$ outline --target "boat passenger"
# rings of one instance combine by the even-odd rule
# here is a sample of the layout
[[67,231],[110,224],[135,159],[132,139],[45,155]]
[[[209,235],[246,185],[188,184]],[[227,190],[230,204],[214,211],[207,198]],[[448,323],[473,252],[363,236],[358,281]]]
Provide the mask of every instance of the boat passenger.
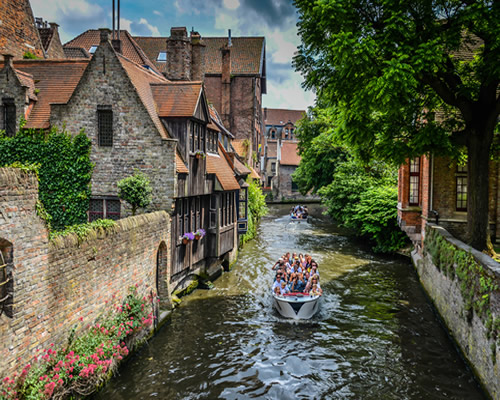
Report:
[[281,285],[281,295],[284,295],[290,292],[285,282],[283,281]]
[[281,296],[282,292],[281,294],[281,288],[280,286],[276,286],[273,290],[274,290],[274,294],[278,296]]
[[319,280],[319,276],[318,275],[314,275],[311,280],[311,284],[313,288],[315,284],[317,288],[317,292],[318,290],[321,296],[322,293],[322,290],[320,286]]
[[317,284],[314,284],[312,287],[310,294],[314,296],[319,295],[317,296],[321,296],[322,293],[320,291],[320,287],[319,289]]
[[277,273],[275,283],[274,281],[272,289],[274,293],[275,290],[276,288],[277,287],[281,288],[282,277],[281,274],[278,274]]
[[305,290],[306,284],[303,279],[303,277],[301,273],[297,273],[299,274],[295,274],[295,278],[296,279],[292,280],[292,284],[290,290],[292,292],[302,292]]

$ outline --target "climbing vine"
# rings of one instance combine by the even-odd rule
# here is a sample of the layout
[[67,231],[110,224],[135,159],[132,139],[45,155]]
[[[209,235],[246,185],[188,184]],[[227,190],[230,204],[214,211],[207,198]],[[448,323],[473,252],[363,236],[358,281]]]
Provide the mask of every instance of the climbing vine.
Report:
[[45,210],[53,230],[61,230],[68,226],[86,222],[90,195],[90,184],[93,166],[90,160],[90,149],[91,143],[83,131],[73,137],[68,133],[54,128],[49,132],[22,129],[13,137],[8,137],[0,132],[0,166],[19,165],[28,165],[28,169],[36,168],[38,172],[39,186],[39,198],[43,206],[37,208]]
[[474,312],[480,318],[486,328],[488,337],[493,339],[491,350],[494,357],[496,351],[496,339],[498,338],[500,330],[500,318],[493,318],[491,307],[491,299],[493,292],[498,291],[499,287],[492,274],[477,261],[472,254],[457,247],[445,239],[437,230],[427,227],[424,245],[424,252],[430,255],[434,264],[441,272],[452,280],[458,279],[461,294],[464,301],[465,318],[470,324]]

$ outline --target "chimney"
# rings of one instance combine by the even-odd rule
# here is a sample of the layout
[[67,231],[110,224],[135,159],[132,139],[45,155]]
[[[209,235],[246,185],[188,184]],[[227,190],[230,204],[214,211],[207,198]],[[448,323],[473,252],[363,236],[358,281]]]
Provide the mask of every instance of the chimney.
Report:
[[192,59],[191,57],[191,80],[196,81],[204,81],[203,63],[203,59],[205,44],[202,42],[201,35],[193,30],[191,33]]
[[7,67],[11,68],[12,69],[14,68],[13,63],[13,57],[15,57],[11,54],[6,53],[8,54],[3,54],[4,62],[4,68]]
[[166,75],[167,79],[175,81],[182,81],[191,80],[192,48],[191,41],[187,34],[187,29],[184,27],[173,27],[171,30],[171,34],[167,41],[167,66]]
[[49,25],[52,30],[56,32],[58,32],[58,28],[59,26],[57,23],[53,22],[49,22]]
[[108,42],[109,42],[110,30],[107,28],[101,28],[99,29],[100,33],[100,44],[102,44]]
[[121,54],[122,53],[121,44],[121,40],[119,39],[112,39],[111,42],[112,42],[112,46],[115,51],[116,52]]
[[221,48],[222,66],[222,74],[221,97],[221,115],[224,125],[227,129],[231,131],[230,117],[231,107],[231,46],[226,45]]

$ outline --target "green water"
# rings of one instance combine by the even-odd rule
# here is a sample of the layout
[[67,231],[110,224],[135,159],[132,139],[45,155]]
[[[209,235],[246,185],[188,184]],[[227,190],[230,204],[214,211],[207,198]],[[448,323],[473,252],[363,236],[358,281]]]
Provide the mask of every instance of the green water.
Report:
[[[409,260],[375,256],[361,243],[353,241],[340,229],[323,217],[318,209],[310,206],[312,217],[309,222],[293,223],[285,216],[290,206],[273,206],[260,225],[258,238],[245,246],[233,270],[217,280],[213,291],[198,290],[183,299],[181,306],[174,311],[172,321],[120,370],[119,374],[95,398],[100,399],[354,399],[480,399],[485,398],[436,317],[420,286]],[[284,251],[310,252],[320,265],[321,283],[324,293],[321,311],[311,321],[295,323],[283,319],[272,309],[269,285],[273,274],[270,267]]]

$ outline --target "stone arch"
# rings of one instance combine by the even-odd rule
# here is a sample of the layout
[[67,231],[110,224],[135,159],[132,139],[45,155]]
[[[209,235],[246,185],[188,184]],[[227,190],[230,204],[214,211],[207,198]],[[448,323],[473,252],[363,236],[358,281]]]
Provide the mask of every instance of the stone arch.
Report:
[[0,316],[5,315],[11,318],[13,317],[14,290],[13,263],[13,247],[12,243],[0,237]]
[[171,300],[169,288],[169,278],[168,253],[168,249],[165,241],[162,241],[159,246],[157,251],[156,264],[156,290],[158,295],[160,299],[160,308],[167,308],[167,309],[171,307]]

